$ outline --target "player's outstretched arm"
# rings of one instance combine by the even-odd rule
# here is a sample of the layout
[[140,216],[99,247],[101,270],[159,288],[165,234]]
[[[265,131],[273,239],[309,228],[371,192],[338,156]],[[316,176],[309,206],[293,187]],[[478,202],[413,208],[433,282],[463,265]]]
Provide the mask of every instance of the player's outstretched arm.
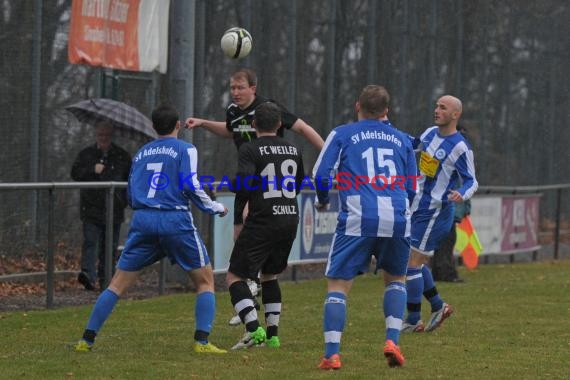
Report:
[[225,122],[222,122],[204,119],[194,118],[191,117],[186,119],[185,124],[186,129],[193,129],[198,127],[202,127],[215,134],[222,137],[228,138],[232,138],[232,133],[227,130]]
[[314,129],[301,119],[299,118],[292,126],[290,129],[304,137],[308,141],[319,151],[323,148],[324,142],[322,138]]

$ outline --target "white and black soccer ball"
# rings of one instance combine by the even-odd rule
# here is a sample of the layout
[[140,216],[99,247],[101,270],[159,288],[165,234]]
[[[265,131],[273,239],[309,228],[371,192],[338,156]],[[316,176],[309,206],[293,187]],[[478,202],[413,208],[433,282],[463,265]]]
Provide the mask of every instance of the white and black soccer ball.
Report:
[[252,48],[252,38],[250,33],[246,29],[239,27],[234,27],[225,31],[221,39],[221,47],[225,55],[230,58],[235,59],[240,59],[245,57],[251,52]]

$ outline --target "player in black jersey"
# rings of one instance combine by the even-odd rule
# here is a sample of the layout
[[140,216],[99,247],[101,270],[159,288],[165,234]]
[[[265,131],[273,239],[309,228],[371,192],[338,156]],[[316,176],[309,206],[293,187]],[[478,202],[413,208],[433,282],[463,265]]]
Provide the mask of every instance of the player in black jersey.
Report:
[[[277,104],[281,111],[281,126],[277,132],[277,136],[283,136],[285,129],[291,130],[305,137],[319,152],[323,148],[324,142],[321,136],[310,126],[304,121],[273,100],[264,98],[256,93],[258,80],[255,72],[247,68],[241,68],[234,72],[230,79],[230,94],[233,102],[226,109],[226,122],[189,117],[185,123],[187,128],[192,129],[198,127],[202,127],[211,132],[222,137],[233,139],[235,145],[238,150],[243,143],[254,140],[256,136],[252,123],[258,105],[270,102]],[[248,208],[246,204],[238,204],[239,200],[237,196],[234,202],[234,242],[243,228],[244,219],[247,215]],[[241,320],[235,315],[229,320],[229,325],[239,325]],[[250,289],[255,291],[256,285],[250,283]],[[241,213],[236,210],[243,210]]]
[[[232,138],[237,149],[245,142],[254,140],[256,136],[252,123],[257,107],[261,104],[269,102],[277,104],[281,112],[281,126],[277,132],[277,136],[283,136],[285,129],[289,129],[305,137],[319,152],[323,148],[324,142],[321,136],[310,126],[306,122],[289,112],[286,108],[272,100],[263,97],[256,94],[257,84],[257,76],[253,70],[246,68],[241,68],[234,72],[230,79],[230,92],[233,102],[226,108],[226,121],[223,122],[189,117],[186,121],[186,127],[190,129],[198,127],[202,127],[220,136],[227,138]],[[234,211],[234,241],[243,227],[243,215]],[[243,208],[243,205],[234,204],[238,208]]]
[[255,131],[251,125],[257,106],[266,102],[271,102],[277,104],[281,110],[281,115],[282,125],[277,132],[278,136],[283,136],[283,129],[289,129],[303,136],[316,148],[320,151],[324,143],[320,135],[310,126],[304,121],[273,100],[264,98],[256,93],[257,87],[257,76],[253,70],[246,68],[241,68],[234,72],[230,79],[230,94],[232,98],[232,103],[226,108],[226,121],[224,122],[195,118],[191,117],[186,120],[186,127],[190,129],[197,127],[203,127],[212,132],[220,136],[233,139],[238,150],[242,143],[256,139]]
[[[277,277],[286,267],[291,248],[296,235],[299,218],[298,206],[296,197],[300,189],[305,174],[300,150],[293,144],[278,136],[277,131],[281,124],[281,111],[277,105],[267,102],[257,107],[253,123],[258,137],[252,141],[244,144],[239,149],[238,169],[234,186],[237,198],[249,204],[249,214],[237,239],[231,255],[226,281],[229,289],[232,303],[247,331],[244,337],[232,349],[246,348],[264,342],[269,347],[279,347],[278,327],[281,308],[281,293]],[[262,299],[264,309],[267,332],[260,325],[249,288],[245,279],[255,279],[261,271]]]

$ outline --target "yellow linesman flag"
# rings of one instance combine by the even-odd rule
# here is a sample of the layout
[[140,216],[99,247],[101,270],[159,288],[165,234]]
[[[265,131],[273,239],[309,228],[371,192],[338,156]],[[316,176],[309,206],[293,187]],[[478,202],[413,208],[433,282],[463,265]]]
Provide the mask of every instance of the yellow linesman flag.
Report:
[[483,248],[475,230],[471,222],[469,215],[465,215],[461,222],[456,225],[456,230],[457,238],[455,246],[455,250],[460,253],[464,264],[468,269],[475,269],[478,264],[478,256],[482,253]]

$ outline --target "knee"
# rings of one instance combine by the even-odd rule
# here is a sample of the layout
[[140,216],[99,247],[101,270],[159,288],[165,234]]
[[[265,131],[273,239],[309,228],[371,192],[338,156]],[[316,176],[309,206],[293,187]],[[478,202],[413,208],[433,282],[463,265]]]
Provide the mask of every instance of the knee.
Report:
[[263,272],[260,276],[260,282],[266,282],[270,281],[275,280],[277,279],[277,275],[273,274],[263,274]]
[[246,281],[241,278],[237,276],[231,272],[228,271],[226,275],[226,285],[228,289],[229,289],[232,284],[239,281]]
[[201,277],[197,282],[196,280],[195,285],[197,293],[199,293],[207,291],[214,292],[215,288],[215,283],[214,279],[213,274],[211,276],[207,276]]
[[396,282],[398,282],[404,284],[406,283],[406,276],[404,275],[392,275],[387,272],[384,269],[383,273],[384,283],[386,286],[391,283]]
[[426,264],[429,260],[429,256],[420,253],[415,251],[416,250],[412,250],[410,256],[409,263],[408,267],[419,267],[422,265]]
[[194,283],[196,290],[197,293],[201,293],[207,291],[214,292],[215,290],[215,283],[213,275],[211,276],[203,276],[195,280]]
[[114,281],[113,282],[113,278],[107,288],[113,292],[119,297],[121,298],[126,291],[128,290],[129,286],[120,282]]
[[209,292],[215,293],[215,287],[213,282],[211,283],[207,283],[197,284],[196,287],[196,293]]
[[214,291],[215,285],[213,270],[209,264],[206,266],[187,272],[194,285],[198,293],[206,291]]

